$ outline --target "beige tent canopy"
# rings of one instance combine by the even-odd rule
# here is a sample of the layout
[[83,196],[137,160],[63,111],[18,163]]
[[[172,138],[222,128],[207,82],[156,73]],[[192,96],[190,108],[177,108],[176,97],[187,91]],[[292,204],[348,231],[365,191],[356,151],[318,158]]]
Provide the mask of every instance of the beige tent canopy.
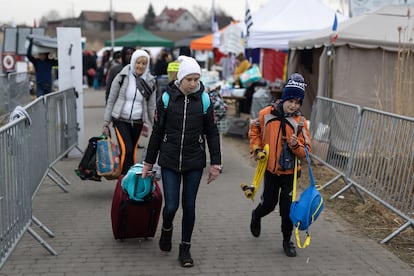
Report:
[[[398,5],[387,5],[376,10],[340,23],[339,22],[336,34],[329,28],[314,32],[308,35],[289,41],[290,54],[288,68],[289,73],[298,72],[303,74],[308,83],[307,96],[303,109],[306,115],[309,116],[313,100],[318,95],[329,97],[351,103],[409,116],[414,116],[414,108],[412,104],[414,100],[414,81],[413,36],[414,20],[410,15],[410,10],[414,13],[414,6]],[[410,107],[405,103],[410,103]]]

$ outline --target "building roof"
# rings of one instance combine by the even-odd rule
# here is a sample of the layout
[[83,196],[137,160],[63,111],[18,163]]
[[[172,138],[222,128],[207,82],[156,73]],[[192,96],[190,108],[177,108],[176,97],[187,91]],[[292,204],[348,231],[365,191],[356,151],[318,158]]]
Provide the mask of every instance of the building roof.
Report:
[[[82,16],[85,20],[93,22],[101,22],[108,21],[110,17],[110,12],[108,11],[104,12],[96,11],[82,11],[80,15],[81,18]],[[136,23],[136,21],[132,13],[128,12],[114,12],[114,16],[116,21],[118,22],[127,23]]]
[[[173,23],[177,21],[185,12],[189,12],[185,9],[180,8],[178,9],[172,9],[164,8],[164,9],[161,14],[168,17],[168,21],[169,23]],[[156,19],[159,20],[159,17]]]

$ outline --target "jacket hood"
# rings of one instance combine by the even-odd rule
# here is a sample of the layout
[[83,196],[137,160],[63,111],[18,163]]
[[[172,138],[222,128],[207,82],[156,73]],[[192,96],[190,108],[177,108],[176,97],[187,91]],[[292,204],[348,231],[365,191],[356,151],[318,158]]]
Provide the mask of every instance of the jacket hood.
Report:
[[144,73],[142,74],[144,75],[149,72],[150,68],[150,66],[151,60],[149,55],[146,51],[138,49],[132,55],[130,63],[130,68],[133,69],[135,64],[136,60],[141,57],[145,57],[147,60],[147,66]]

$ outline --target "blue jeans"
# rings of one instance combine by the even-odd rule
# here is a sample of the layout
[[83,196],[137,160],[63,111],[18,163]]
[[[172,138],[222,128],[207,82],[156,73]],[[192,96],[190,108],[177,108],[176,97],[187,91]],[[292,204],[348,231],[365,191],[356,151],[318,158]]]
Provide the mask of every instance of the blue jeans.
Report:
[[183,211],[182,220],[182,242],[186,242],[190,243],[195,221],[195,203],[197,194],[203,171],[203,169],[197,170],[193,170],[181,173],[167,168],[162,168],[161,171],[165,204],[163,210],[163,226],[166,230],[172,227],[174,218],[179,206],[181,178],[183,182],[182,197],[182,207]]

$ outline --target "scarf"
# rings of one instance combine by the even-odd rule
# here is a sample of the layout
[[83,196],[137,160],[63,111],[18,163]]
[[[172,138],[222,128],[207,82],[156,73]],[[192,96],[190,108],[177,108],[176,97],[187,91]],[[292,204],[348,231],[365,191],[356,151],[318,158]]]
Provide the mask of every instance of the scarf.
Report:
[[147,101],[151,95],[153,91],[152,90],[146,81],[140,77],[136,76],[136,86],[142,95]]

